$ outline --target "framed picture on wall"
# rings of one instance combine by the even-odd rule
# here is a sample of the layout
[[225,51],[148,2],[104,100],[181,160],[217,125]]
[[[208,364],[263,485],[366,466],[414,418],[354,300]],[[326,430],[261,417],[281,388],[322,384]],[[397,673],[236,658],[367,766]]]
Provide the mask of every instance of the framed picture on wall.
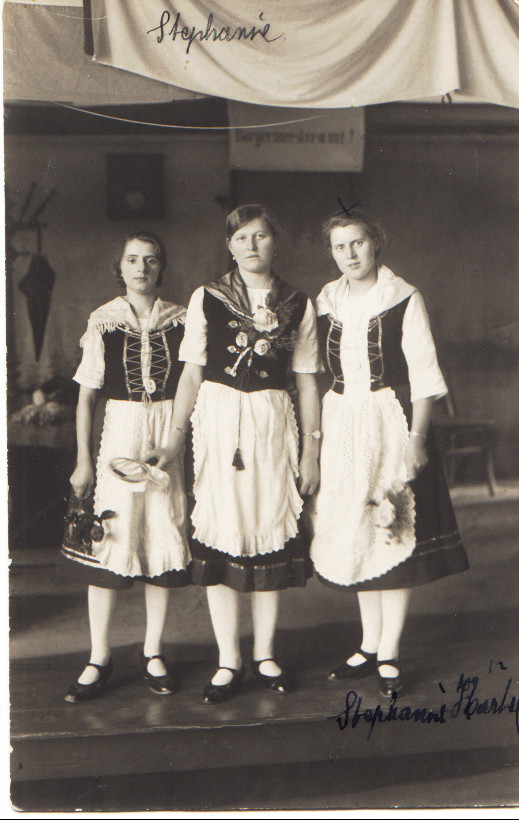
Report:
[[137,218],[154,219],[161,219],[164,215],[164,158],[162,154],[154,153],[137,153],[107,153],[107,214],[109,219],[117,220]]

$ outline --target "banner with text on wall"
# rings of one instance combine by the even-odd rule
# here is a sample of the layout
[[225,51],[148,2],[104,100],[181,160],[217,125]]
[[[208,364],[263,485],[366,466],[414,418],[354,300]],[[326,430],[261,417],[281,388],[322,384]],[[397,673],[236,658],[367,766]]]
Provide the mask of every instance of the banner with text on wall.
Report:
[[314,171],[346,171],[361,172],[363,164],[364,140],[364,108],[353,108],[337,110],[315,109],[284,109],[250,105],[228,101],[229,123],[232,127],[230,131],[230,168],[241,170]]
[[284,107],[339,108],[434,97],[456,90],[478,100],[519,107],[519,48],[519,5],[511,0],[350,0],[299,0],[286,3],[277,0],[148,0],[90,0],[95,61],[204,94],[251,103]]

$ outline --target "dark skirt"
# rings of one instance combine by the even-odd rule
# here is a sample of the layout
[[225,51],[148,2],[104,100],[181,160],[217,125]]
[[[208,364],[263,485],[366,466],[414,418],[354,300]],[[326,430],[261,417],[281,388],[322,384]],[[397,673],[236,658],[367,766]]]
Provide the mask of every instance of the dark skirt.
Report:
[[427,439],[428,464],[420,474],[411,484],[415,498],[415,528],[416,546],[410,557],[379,577],[347,586],[336,584],[316,574],[322,583],[337,589],[352,591],[363,591],[408,588],[428,583],[469,569],[469,562],[459,533],[438,447],[437,446],[433,429]]
[[282,590],[291,587],[304,587],[308,578],[312,576],[312,564],[309,557],[309,534],[301,517],[299,523],[298,534],[287,542],[283,548],[274,552],[255,556],[236,557],[205,545],[192,538],[190,543],[192,559],[191,568],[192,583],[201,586],[211,586],[221,584],[242,592]]

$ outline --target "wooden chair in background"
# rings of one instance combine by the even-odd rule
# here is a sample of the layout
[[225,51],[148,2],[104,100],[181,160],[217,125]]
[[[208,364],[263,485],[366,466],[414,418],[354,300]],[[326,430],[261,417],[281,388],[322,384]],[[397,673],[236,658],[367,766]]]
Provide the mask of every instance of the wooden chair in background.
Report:
[[443,458],[448,482],[450,486],[456,485],[459,467],[472,457],[477,456],[483,463],[489,492],[491,496],[495,495],[497,487],[494,458],[495,446],[495,432],[496,424],[495,419],[480,419],[473,417],[461,416],[457,414],[452,392],[449,384],[449,394],[436,404],[443,405],[445,415],[435,414],[433,421]]

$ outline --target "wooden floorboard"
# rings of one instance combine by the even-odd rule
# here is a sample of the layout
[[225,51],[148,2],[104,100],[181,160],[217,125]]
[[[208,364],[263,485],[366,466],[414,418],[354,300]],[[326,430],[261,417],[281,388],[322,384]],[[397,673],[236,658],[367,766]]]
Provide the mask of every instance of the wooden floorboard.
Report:
[[[508,680],[512,680],[506,703],[519,703],[519,647],[518,643],[519,504],[493,504],[464,507],[458,516],[471,562],[471,571],[415,590],[402,642],[403,689],[396,704],[401,708],[436,710],[446,703],[445,723],[424,724],[402,719],[375,725],[368,741],[369,724],[364,720],[341,731],[333,717],[342,711],[348,688],[362,698],[362,710],[375,708],[381,700],[374,677],[346,685],[327,682],[327,672],[358,644],[360,633],[355,600],[313,585],[288,600],[288,615],[277,635],[278,658],[292,665],[297,683],[296,692],[284,697],[261,688],[248,674],[240,695],[220,706],[203,705],[200,694],[214,671],[216,653],[204,601],[194,587],[178,600],[185,609],[175,610],[173,621],[197,622],[191,638],[165,648],[167,658],[177,658],[182,690],[167,698],[151,694],[141,677],[138,645],[123,645],[127,633],[119,627],[119,641],[114,640],[114,673],[108,688],[99,699],[75,706],[64,701],[64,693],[85,664],[88,629],[86,613],[78,620],[78,607],[83,612],[84,601],[76,590],[50,579],[49,571],[36,565],[12,571],[11,631],[16,653],[11,663],[12,778],[17,782],[42,782],[96,776],[135,776],[150,773],[212,770],[299,761],[380,760],[399,754],[402,760],[459,752],[462,756],[480,749],[485,760],[492,757],[491,749],[507,751],[507,766],[519,765],[519,736],[515,714],[505,706],[501,713],[452,717],[460,676],[478,677],[478,700],[502,699]],[[137,600],[131,597],[119,615],[125,631]],[[242,643],[245,659],[251,658],[251,636],[245,632]],[[57,633],[61,636],[62,655],[55,651]]]
[[[331,661],[320,661],[316,666],[295,668],[298,690],[286,697],[267,691],[248,677],[240,694],[222,705],[213,706],[202,703],[200,693],[213,668],[204,661],[182,666],[182,691],[168,697],[153,695],[139,677],[133,646],[114,652],[115,672],[108,689],[96,700],[73,706],[62,699],[71,668],[80,667],[80,659],[68,655],[42,659],[36,658],[15,661],[12,665],[12,780],[30,780],[154,772],[175,771],[282,762],[371,757],[376,755],[490,747],[519,746],[515,715],[507,709],[498,715],[451,716],[460,674],[480,676],[480,697],[502,697],[507,679],[504,671],[489,684],[487,661],[475,663],[466,660],[475,649],[475,641],[461,642],[453,640],[442,658],[442,677],[440,682],[424,657],[415,656],[416,672],[407,674],[406,688],[397,701],[397,706],[439,711],[443,702],[449,706],[443,723],[420,724],[413,719],[376,724],[368,740],[370,724],[362,717],[354,728],[351,724],[341,730],[334,716],[344,711],[346,692],[352,688],[362,701],[361,709],[374,709],[379,702],[387,715],[388,704],[378,695],[375,677],[349,684],[328,682],[326,677]],[[510,695],[519,695],[515,674]],[[511,633],[501,647],[515,638]]]

